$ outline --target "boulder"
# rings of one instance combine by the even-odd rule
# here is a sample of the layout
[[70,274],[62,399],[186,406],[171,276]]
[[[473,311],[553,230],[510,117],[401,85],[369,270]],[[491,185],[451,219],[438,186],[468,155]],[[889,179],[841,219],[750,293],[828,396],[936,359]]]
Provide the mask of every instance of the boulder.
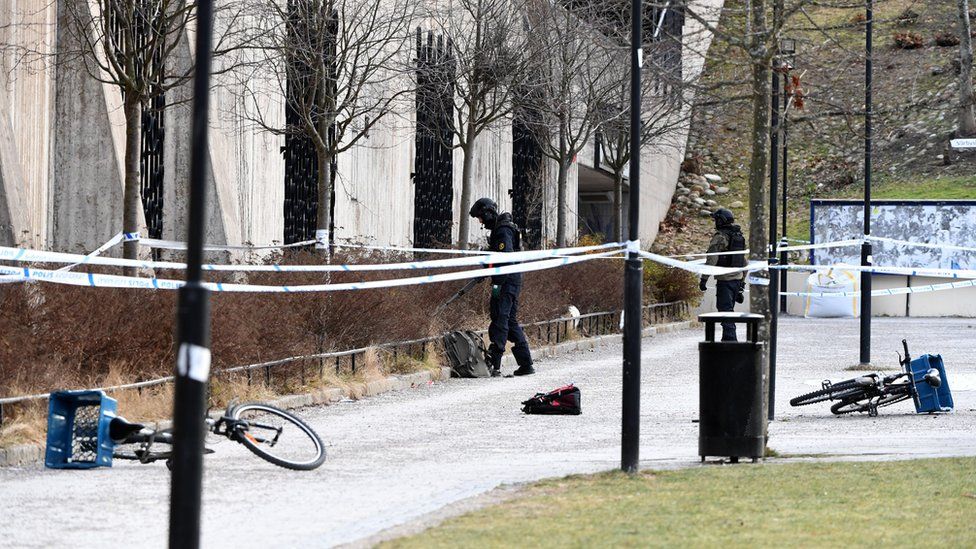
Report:
[[697,184],[694,184],[690,187],[691,191],[700,193],[704,192],[705,188],[705,186],[695,183]]
[[730,204],[729,205],[730,208],[740,208],[744,207],[744,205],[742,201],[735,201]]
[[707,181],[715,183],[721,183],[722,179],[719,175],[715,174],[705,174],[704,177]]
[[706,189],[704,192],[705,195],[709,196],[713,196],[717,193],[716,192],[710,189]]
[[714,189],[715,190],[715,194],[720,195],[728,193],[730,189],[727,187],[719,186]]

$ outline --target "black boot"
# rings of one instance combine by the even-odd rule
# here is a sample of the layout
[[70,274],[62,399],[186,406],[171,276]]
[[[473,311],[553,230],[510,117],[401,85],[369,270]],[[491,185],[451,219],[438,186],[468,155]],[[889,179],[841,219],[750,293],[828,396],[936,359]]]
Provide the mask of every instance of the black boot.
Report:
[[513,376],[522,376],[534,374],[535,370],[532,363],[528,363],[518,366],[520,367],[513,372]]
[[501,375],[500,365],[502,357],[502,354],[494,351],[494,349],[490,349],[488,355],[488,363],[490,375],[492,377],[500,377]]

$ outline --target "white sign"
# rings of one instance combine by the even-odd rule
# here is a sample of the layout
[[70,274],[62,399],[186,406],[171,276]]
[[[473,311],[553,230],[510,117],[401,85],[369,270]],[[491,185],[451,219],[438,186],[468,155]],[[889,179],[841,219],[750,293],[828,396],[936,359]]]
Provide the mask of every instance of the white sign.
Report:
[[951,147],[954,149],[971,149],[976,148],[976,139],[952,139],[950,142]]

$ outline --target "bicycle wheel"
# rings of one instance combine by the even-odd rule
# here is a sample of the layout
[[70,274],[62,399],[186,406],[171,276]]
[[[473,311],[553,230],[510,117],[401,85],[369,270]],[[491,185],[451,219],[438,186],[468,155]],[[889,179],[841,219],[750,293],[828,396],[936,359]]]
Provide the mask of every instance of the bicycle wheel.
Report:
[[823,401],[848,397],[855,392],[860,392],[862,389],[858,385],[858,379],[855,378],[836,383],[827,388],[802,395],[794,398],[790,400],[790,404],[795,407],[807,405]]
[[[858,412],[870,412],[870,398],[865,395],[859,398],[847,398],[835,404],[831,407],[831,412],[837,415]],[[905,400],[911,398],[911,393],[906,390],[900,388],[893,391],[889,390],[874,402],[875,409],[897,403]]]
[[857,412],[870,412],[870,396],[866,395],[860,395],[856,398],[847,398],[840,401],[831,406],[830,411],[836,415],[840,415]]
[[249,403],[234,407],[230,414],[233,419],[242,423],[237,425],[235,439],[256,455],[275,465],[294,470],[312,470],[320,466],[326,457],[323,443],[317,434],[300,419],[290,413],[268,405],[257,403]]

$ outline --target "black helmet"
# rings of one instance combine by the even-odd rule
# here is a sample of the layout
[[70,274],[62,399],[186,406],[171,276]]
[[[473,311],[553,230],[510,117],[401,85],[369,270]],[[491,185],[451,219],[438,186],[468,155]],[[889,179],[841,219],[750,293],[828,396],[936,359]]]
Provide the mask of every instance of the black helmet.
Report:
[[470,217],[478,218],[484,223],[487,228],[492,229],[498,213],[497,204],[489,198],[485,197],[477,200],[472,206],[469,212]]
[[724,208],[720,208],[713,213],[712,216],[715,221],[716,227],[722,227],[730,225],[734,222],[734,218],[733,213],[729,210]]

